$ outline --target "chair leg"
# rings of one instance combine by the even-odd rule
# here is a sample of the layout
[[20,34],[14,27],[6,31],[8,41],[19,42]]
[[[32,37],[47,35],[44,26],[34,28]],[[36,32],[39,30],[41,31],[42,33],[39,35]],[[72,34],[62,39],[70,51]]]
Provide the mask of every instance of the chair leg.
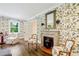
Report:
[[62,50],[61,52],[60,50],[58,55],[59,57],[62,53]]
[[72,53],[68,52],[68,56],[71,56],[71,54]]
[[0,48],[3,48],[3,45],[0,45]]
[[28,43],[28,50],[29,48],[29,41]]

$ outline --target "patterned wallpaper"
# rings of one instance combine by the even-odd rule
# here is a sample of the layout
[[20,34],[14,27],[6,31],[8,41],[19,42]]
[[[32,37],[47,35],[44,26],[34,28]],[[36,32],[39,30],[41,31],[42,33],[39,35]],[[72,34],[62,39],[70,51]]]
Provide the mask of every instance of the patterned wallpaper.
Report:
[[[55,8],[56,12],[56,20],[60,20],[60,23],[58,24],[56,24],[56,30],[60,30],[60,40],[62,41],[68,39],[73,39],[74,37],[75,41],[77,39],[78,41],[79,37],[79,4],[75,3],[68,3],[70,4],[66,3],[62,5],[60,5],[60,6]],[[41,33],[44,29],[45,31],[45,26],[41,26],[41,23],[45,23],[45,14],[41,14],[41,15],[35,17],[35,20],[37,20],[37,32],[39,40],[40,41],[41,41],[41,37],[40,39],[41,36]],[[1,16],[0,19],[0,33],[1,31],[5,32],[5,31],[9,32],[9,29],[8,31],[9,27],[9,24],[8,23],[10,19],[11,18]],[[30,32],[27,30],[27,26],[28,27],[31,25],[29,23],[29,26],[26,24],[28,23],[24,21],[20,21],[20,28],[21,34],[17,35],[20,37],[24,37],[23,36],[29,37],[25,35],[30,34],[25,32]],[[50,10],[55,10],[53,8]]]
[[41,41],[41,35],[42,31],[46,30],[45,29],[45,26],[41,26],[41,23],[44,23],[45,25],[45,15],[41,15],[35,18],[37,21],[37,33],[39,41],[40,43]]
[[[60,30],[60,40],[62,41],[67,39],[71,40],[69,39],[73,39],[78,40],[79,38],[79,4],[75,3],[66,3],[62,5],[60,5],[60,6],[55,8],[56,12],[56,20],[60,20],[60,23],[58,24],[56,24],[56,30]],[[45,31],[45,26],[41,26],[41,23],[45,23],[45,14],[43,14],[38,16],[34,19],[37,19],[38,24],[38,28],[37,32],[39,36],[39,38],[41,37],[41,33],[44,29]],[[53,10],[53,9],[54,8],[50,9]],[[40,40],[42,39],[38,39]]]
[[17,19],[7,17],[1,16],[0,17],[0,32],[6,33],[5,32],[9,33],[9,21],[12,20],[18,20],[20,23],[20,34],[19,32],[18,37],[24,37],[26,35],[23,35],[27,32],[26,31],[25,27],[27,26],[24,25],[28,23],[26,21],[22,21]]
[[67,39],[75,39],[79,40],[77,39],[79,36],[79,25],[78,27],[79,23],[79,4],[78,4],[72,3],[74,4],[66,4],[59,6],[61,7],[56,8],[56,12],[57,10],[56,15],[56,20],[60,20],[60,22],[57,26],[56,24],[57,29],[61,31],[60,34],[60,38],[61,40],[64,39],[62,40]]
[[[9,23],[8,25],[9,20],[8,19],[3,17],[2,15],[0,18],[0,32],[10,32],[8,31],[9,27]],[[5,19],[6,19],[6,20],[5,21]]]

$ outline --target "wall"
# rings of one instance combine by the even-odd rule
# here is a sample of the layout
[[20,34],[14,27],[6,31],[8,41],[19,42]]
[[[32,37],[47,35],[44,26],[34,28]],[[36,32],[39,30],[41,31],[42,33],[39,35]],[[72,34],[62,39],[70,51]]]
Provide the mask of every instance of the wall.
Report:
[[24,21],[12,18],[1,16],[0,17],[0,32],[5,32],[3,33],[7,32],[9,35],[9,21],[12,20],[18,20],[20,23],[20,33],[16,36],[21,37],[26,37],[27,35],[26,36],[27,30],[26,32],[27,25],[27,21]]
[[68,39],[73,39],[78,40],[79,36],[79,25],[78,27],[79,23],[79,4],[78,4],[72,3],[74,4],[64,4],[57,8],[56,9],[57,13],[56,11],[56,20],[60,20],[60,24],[56,25],[57,29],[60,30],[61,30],[60,35],[60,40],[63,40],[61,41]]
[[[58,24],[56,24],[56,30],[60,30],[60,41],[63,41],[67,39],[73,39],[74,37],[75,41],[77,39],[78,41],[79,37],[79,4],[75,3],[77,4],[73,3],[74,4],[71,3],[69,4],[64,4],[60,6],[53,9],[52,7],[51,10],[51,11],[55,9],[56,11],[56,20],[60,20],[60,23]],[[20,29],[21,33],[17,36],[22,37],[24,37],[25,35],[26,39],[30,39],[29,38],[32,33],[32,26],[34,28],[32,25],[32,21],[30,20],[29,22],[21,21],[20,22],[20,26],[21,24]],[[37,16],[33,19],[31,20],[37,20],[37,32],[40,43],[41,41],[41,37],[40,39],[42,31],[45,30],[45,25],[43,26],[41,26],[41,23],[45,23],[45,14],[46,13],[42,14],[38,16]],[[9,27],[8,23],[10,19],[11,18],[6,17],[2,17],[4,16],[0,17],[0,31],[5,32],[5,31],[9,32],[9,29],[8,31]],[[48,13],[50,11],[49,9]]]
[[[60,20],[60,23],[58,24],[56,24],[56,29],[54,30],[60,30],[60,41],[63,41],[67,39],[73,39],[78,40],[79,38],[79,4],[75,3],[77,4],[73,3],[74,4],[71,3],[69,4],[64,4],[60,6],[53,9],[53,8],[50,10],[56,10],[56,20]],[[37,25],[38,29],[37,27],[37,32],[39,36],[39,37],[40,42],[42,40],[40,39],[42,31],[45,30],[45,26],[41,26],[41,23],[45,23],[45,14],[42,14],[34,18],[37,19],[38,24]]]
[[4,31],[10,32],[8,31],[9,27],[8,21],[9,23],[9,21],[6,17],[6,21],[5,19],[2,15],[0,18],[0,32],[6,32]]

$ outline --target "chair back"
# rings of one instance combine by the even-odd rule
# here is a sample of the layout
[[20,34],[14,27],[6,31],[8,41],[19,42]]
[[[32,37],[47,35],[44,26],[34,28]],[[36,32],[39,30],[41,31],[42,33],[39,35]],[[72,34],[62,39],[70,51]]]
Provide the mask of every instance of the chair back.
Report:
[[37,38],[37,35],[36,34],[32,34],[32,37],[30,38],[35,39]]
[[70,50],[70,53],[75,43],[75,41],[73,40],[67,40],[66,43],[66,49],[69,53]]

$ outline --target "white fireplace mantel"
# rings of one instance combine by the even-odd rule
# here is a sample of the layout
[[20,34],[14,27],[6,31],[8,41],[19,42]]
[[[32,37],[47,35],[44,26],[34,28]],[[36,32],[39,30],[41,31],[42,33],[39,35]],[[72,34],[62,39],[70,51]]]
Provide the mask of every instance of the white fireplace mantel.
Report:
[[43,32],[42,30],[41,38],[42,46],[43,44],[43,37],[45,36],[49,37],[53,37],[54,39],[54,43],[55,47],[57,45],[59,45],[59,37],[60,31],[58,30],[49,30],[51,31],[44,30]]
[[56,31],[60,32],[60,30],[56,29],[49,29],[51,30],[46,29],[41,32],[58,32]]

